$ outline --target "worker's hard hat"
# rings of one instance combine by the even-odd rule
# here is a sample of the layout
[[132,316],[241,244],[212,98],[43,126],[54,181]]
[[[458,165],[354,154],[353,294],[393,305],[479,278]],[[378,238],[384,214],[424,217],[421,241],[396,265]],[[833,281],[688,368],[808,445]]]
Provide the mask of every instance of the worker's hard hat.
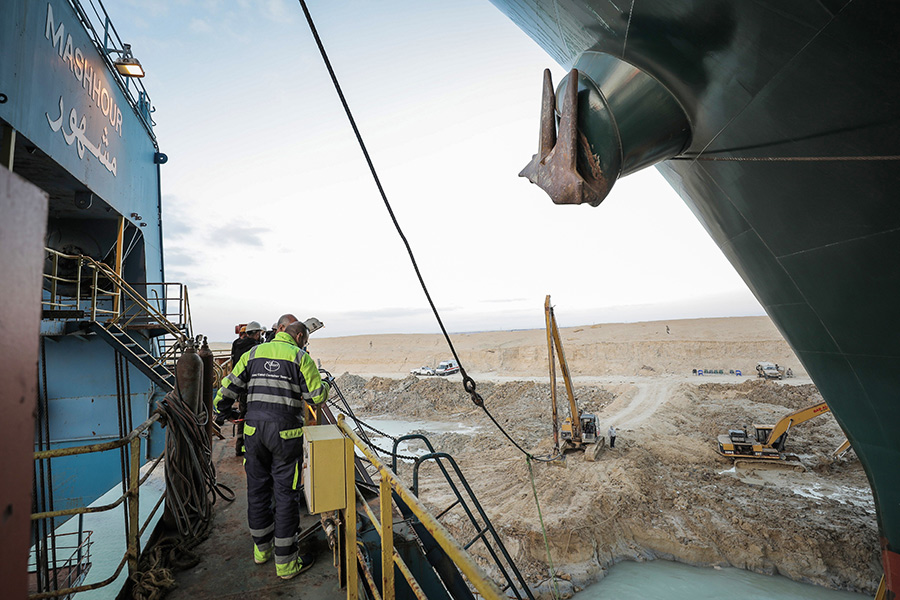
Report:
[[244,325],[240,327],[240,333],[244,333],[247,331],[247,327],[248,326]]
[[264,329],[259,322],[254,321],[250,321],[246,327],[246,332],[248,333],[256,331],[261,331]]

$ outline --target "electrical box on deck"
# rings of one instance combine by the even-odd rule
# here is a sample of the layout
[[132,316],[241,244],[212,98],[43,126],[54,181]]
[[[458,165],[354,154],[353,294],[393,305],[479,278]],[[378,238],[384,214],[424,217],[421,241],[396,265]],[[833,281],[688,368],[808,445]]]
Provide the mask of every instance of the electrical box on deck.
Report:
[[336,425],[305,426],[303,431],[304,447],[303,481],[305,498],[311,515],[346,508],[347,457],[352,455],[354,446],[351,440],[345,437]]

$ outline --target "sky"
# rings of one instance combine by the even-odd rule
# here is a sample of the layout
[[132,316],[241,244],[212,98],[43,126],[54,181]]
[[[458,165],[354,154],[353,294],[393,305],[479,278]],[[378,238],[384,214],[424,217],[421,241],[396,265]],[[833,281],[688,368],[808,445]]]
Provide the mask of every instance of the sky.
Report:
[[[601,206],[557,206],[538,188],[517,175],[537,150],[542,72],[549,67],[557,83],[565,71],[487,0],[308,0],[308,5],[395,214],[411,245],[430,292],[450,332],[541,328],[545,295],[551,294],[560,326],[601,323],[765,314],[761,307],[681,199],[652,167],[619,180]],[[231,341],[235,324],[256,320],[267,326],[285,311],[325,322],[319,336],[438,332],[438,327],[380,197],[297,2],[284,0],[108,0],[104,2],[121,36],[144,66],[161,150],[170,157],[162,172],[166,277],[188,284],[194,330],[216,341]]]

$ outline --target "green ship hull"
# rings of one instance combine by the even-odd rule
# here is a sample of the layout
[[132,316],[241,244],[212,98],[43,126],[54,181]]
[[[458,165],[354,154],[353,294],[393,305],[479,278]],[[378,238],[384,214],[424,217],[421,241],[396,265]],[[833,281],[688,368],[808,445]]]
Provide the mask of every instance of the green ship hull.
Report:
[[[876,501],[888,595],[900,593],[900,437],[894,427],[900,420],[900,319],[895,300],[900,290],[900,209],[894,200],[900,183],[897,141],[900,137],[900,10],[895,3],[866,0],[723,2],[716,0],[633,0],[628,2],[559,0],[491,0],[563,67],[578,69],[595,84],[603,101],[597,115],[579,114],[578,123],[605,173],[606,192],[616,177],[653,163],[682,197],[765,308],[816,383],[866,469]],[[663,102],[651,93],[624,95],[614,72],[624,66],[662,90]],[[592,135],[590,121],[612,113],[612,135]]]

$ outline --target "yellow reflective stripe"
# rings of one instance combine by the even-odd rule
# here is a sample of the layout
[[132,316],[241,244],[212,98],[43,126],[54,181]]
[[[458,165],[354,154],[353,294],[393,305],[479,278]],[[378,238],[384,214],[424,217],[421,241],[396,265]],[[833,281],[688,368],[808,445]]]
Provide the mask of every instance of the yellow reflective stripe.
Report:
[[298,489],[299,471],[300,464],[299,461],[295,464],[295,472],[293,480],[292,489],[296,490]]
[[300,428],[280,431],[279,434],[281,438],[286,440],[291,439],[295,439],[301,437],[303,433],[303,427]]
[[245,423],[244,428],[244,435],[247,436],[251,436],[255,434],[257,428],[255,426],[251,426]]

